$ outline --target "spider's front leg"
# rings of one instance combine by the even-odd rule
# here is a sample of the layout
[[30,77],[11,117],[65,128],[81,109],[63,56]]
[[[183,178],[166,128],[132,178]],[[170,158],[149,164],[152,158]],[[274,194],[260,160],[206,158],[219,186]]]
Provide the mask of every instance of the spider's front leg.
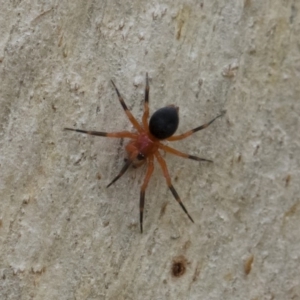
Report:
[[85,134],[96,136],[108,137],[121,138],[128,138],[135,139],[137,136],[137,134],[133,133],[128,131],[114,132],[109,133],[107,132],[91,131],[78,129],[68,128],[64,128],[64,130],[73,131]]
[[114,82],[111,80],[112,83],[114,87],[118,97],[120,103],[126,114],[128,118],[132,124],[139,132],[142,131],[142,128],[138,121],[137,121],[128,108],[124,100],[116,86]]
[[149,128],[148,127],[149,109],[149,86],[148,73],[146,73],[146,83],[145,92],[144,107],[144,111],[142,119],[142,122],[145,129]]
[[114,183],[127,171],[129,167],[134,161],[138,156],[139,154],[138,150],[135,146],[135,140],[132,141],[128,143],[130,144],[127,144],[126,149],[128,153],[128,158],[129,159],[125,160],[125,163],[123,167],[119,173],[107,186],[107,188],[111,186]]

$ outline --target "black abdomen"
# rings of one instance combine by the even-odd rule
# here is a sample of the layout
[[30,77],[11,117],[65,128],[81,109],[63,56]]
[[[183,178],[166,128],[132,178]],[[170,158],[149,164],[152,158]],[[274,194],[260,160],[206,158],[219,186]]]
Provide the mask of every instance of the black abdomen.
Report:
[[175,132],[177,129],[179,123],[178,108],[173,105],[172,105],[164,107],[158,110],[151,116],[149,124],[149,129],[151,134],[155,137],[159,139],[165,139],[172,136]]

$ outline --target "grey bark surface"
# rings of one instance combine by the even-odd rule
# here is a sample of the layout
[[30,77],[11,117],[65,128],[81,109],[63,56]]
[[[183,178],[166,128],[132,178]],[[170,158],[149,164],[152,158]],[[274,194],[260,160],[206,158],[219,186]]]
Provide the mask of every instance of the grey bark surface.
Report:
[[[0,299],[300,299],[300,200],[299,196],[300,142],[299,118],[300,112],[300,1],[224,1],[5,1],[1,0],[0,27]],[[140,120],[142,115],[146,71],[150,79],[150,113],[168,104],[174,104],[180,107],[179,134],[205,123],[225,109],[227,113],[206,129],[182,141],[171,143],[179,150],[213,160],[213,164],[195,162],[167,154],[166,159],[174,185],[196,223],[192,224],[169,192],[157,162],[146,195],[143,235],[139,231],[139,193],[146,167],[131,169],[114,185],[106,189],[107,185],[124,164],[126,140],[90,136],[63,131],[64,127],[106,131],[133,130],[120,105],[110,80],[114,80],[131,111]]]

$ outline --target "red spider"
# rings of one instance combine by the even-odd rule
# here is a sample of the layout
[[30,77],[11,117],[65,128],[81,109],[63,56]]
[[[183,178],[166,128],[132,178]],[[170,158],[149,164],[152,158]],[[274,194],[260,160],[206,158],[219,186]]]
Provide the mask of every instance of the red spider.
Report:
[[91,135],[98,136],[120,138],[128,138],[132,140],[126,146],[128,157],[125,164],[118,175],[106,186],[109,187],[115,182],[126,172],[130,165],[138,167],[147,161],[148,166],[145,178],[140,190],[140,229],[143,233],[143,214],[146,189],[154,169],[154,157],[156,158],[162,170],[168,186],[174,197],[191,221],[194,222],[192,218],[183,204],[178,194],[172,184],[166,163],[160,153],[159,149],[177,156],[199,161],[213,162],[212,161],[184,153],[161,143],[162,140],[173,141],[181,140],[202,129],[206,128],[218,118],[222,116],[224,112],[205,124],[179,135],[172,136],[177,129],[179,122],[178,107],[171,105],[165,107],[158,110],[152,115],[148,125],[149,111],[149,88],[148,73],[146,73],[146,83],[144,105],[144,112],[142,118],[142,125],[138,122],[129,110],[113,81],[111,81],[115,89],[121,104],[129,120],[135,128],[137,132],[133,132],[125,131],[108,133],[106,132],[90,131],[68,128],[64,129]]

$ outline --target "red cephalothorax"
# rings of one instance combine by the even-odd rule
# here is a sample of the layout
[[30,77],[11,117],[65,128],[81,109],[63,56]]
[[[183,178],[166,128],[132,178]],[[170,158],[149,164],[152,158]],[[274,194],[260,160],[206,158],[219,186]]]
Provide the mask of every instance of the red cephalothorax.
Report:
[[140,133],[136,140],[131,141],[126,147],[128,153],[129,155],[131,151],[129,147],[129,146],[137,149],[138,152],[140,157],[144,157],[145,158],[150,155],[154,154],[154,152],[156,152],[158,147],[157,145],[157,141],[152,137],[145,131]]
[[160,154],[160,150],[170,153],[174,155],[198,161],[212,162],[212,161],[184,153],[177,150],[162,143],[163,140],[172,141],[181,140],[200,130],[204,129],[225,113],[223,112],[209,122],[184,133],[177,135],[172,135],[176,132],[179,122],[178,107],[171,105],[162,108],[158,110],[152,115],[148,125],[149,111],[149,87],[148,74],[146,74],[146,82],[144,106],[144,112],[141,124],[136,120],[129,110],[113,81],[112,82],[118,96],[120,102],[127,116],[132,124],[137,129],[135,133],[127,131],[115,132],[111,133],[67,128],[64,129],[96,136],[122,138],[128,138],[132,140],[126,145],[126,149],[128,156],[124,165],[119,174],[106,186],[109,187],[115,182],[126,172],[130,165],[137,167],[147,161],[147,169],[140,193],[140,229],[143,233],[143,214],[146,189],[154,169],[154,158],[156,159],[162,170],[168,186],[174,197],[191,221],[194,222],[182,202],[178,194],[172,184],[165,160]]

